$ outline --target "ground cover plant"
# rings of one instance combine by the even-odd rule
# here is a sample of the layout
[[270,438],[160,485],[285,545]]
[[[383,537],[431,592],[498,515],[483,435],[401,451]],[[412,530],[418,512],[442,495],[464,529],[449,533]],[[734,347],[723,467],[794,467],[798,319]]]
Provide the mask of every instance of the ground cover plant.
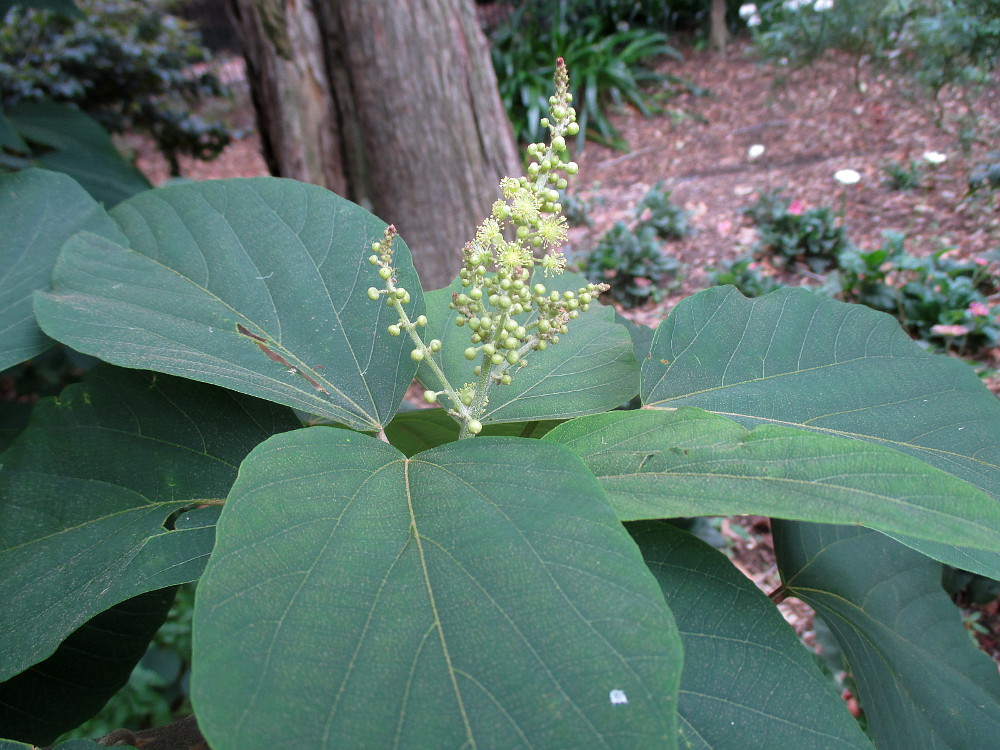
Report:
[[[624,324],[594,299],[600,288],[562,270],[559,187],[576,169],[564,149],[579,127],[561,68],[547,119],[551,140],[530,147],[527,177],[504,180],[502,199],[457,259],[458,278],[445,290],[422,290],[402,239],[368,212],[320,188],[270,177],[186,184],[139,193],[107,212],[68,177],[34,169],[0,177],[0,212],[9,277],[0,367],[18,363],[58,341],[105,361],[77,384],[37,404],[30,423],[0,456],[2,732],[11,748],[46,742],[90,715],[118,688],[166,614],[176,585],[198,579],[193,628],[192,702],[211,748],[387,746],[578,747],[791,747],[986,747],[1000,730],[1000,679],[992,662],[972,645],[941,585],[941,563],[1000,579],[1000,404],[963,362],[922,351],[886,314],[790,288],[750,301],[731,287],[704,290],[678,304],[655,332]],[[736,513],[771,516],[783,585],[768,598],[710,546],[664,519]],[[798,596],[818,610],[843,647],[869,721],[866,735],[773,605],[784,596]],[[404,413],[400,407],[414,375],[441,409]],[[637,396],[642,409],[617,409]]]

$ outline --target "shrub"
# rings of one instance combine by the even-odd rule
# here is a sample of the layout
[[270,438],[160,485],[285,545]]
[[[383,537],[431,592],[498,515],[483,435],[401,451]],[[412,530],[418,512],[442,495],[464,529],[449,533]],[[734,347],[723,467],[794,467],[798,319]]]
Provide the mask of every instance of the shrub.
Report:
[[1000,305],[994,305],[990,300],[1000,289],[985,259],[953,259],[943,251],[923,257],[912,256],[904,250],[904,235],[887,231],[882,247],[866,252],[853,247],[842,252],[838,260],[838,271],[833,281],[833,291],[846,301],[855,302],[894,315],[911,335],[945,349],[968,355],[975,355],[985,347],[992,347],[1000,343],[1000,326],[997,321]]
[[838,254],[850,245],[844,227],[838,223],[838,218],[829,207],[806,208],[800,200],[783,198],[780,190],[761,192],[755,202],[743,210],[756,224],[759,238],[755,247],[755,252],[767,254],[780,264],[786,264],[793,261],[804,263],[814,272],[820,273],[836,263]]
[[650,301],[659,302],[668,291],[679,288],[681,264],[674,256],[664,252],[662,241],[680,239],[691,233],[688,223],[689,212],[670,202],[670,191],[664,191],[661,183],[657,183],[642,199],[636,209],[637,223],[631,228],[619,221],[601,237],[594,249],[583,254],[578,263],[581,272],[593,282],[603,282],[611,285],[610,294],[627,309]]
[[966,144],[974,134],[976,116],[971,99],[991,81],[990,76],[1000,59],[1000,0],[902,0],[890,3],[873,3],[866,0],[774,0],[764,3],[751,17],[755,45],[763,58],[799,65],[807,64],[829,49],[840,49],[855,56],[855,82],[861,89],[860,66],[866,61],[922,94],[930,93],[937,104],[937,123],[944,125],[944,112],[938,97],[947,87],[954,87],[965,97],[967,114],[961,116],[959,136]]
[[598,15],[576,14],[565,0],[546,0],[540,3],[523,3],[508,21],[493,33],[492,52],[501,97],[520,142],[535,142],[543,138],[544,130],[538,123],[542,114],[547,111],[550,87],[548,73],[553,55],[560,55],[575,72],[578,83],[574,103],[578,110],[580,129],[576,144],[581,147],[587,137],[622,148],[628,147],[608,117],[608,106],[632,105],[645,116],[656,110],[647,89],[656,87],[662,95],[664,84],[678,82],[675,78],[653,71],[649,66],[661,57],[681,58],[664,33],[643,27],[606,29],[604,18]]
[[47,11],[13,8],[0,26],[0,90],[5,110],[21,102],[51,101],[75,104],[113,133],[134,130],[150,134],[169,163],[173,175],[179,174],[178,156],[185,155],[207,160],[217,156],[230,140],[223,123],[206,123],[188,110],[207,97],[224,95],[225,90],[214,74],[191,74],[189,66],[208,60],[209,54],[188,24],[168,13],[169,1],[139,2],[135,0],[80,0],[86,16],[78,20]]

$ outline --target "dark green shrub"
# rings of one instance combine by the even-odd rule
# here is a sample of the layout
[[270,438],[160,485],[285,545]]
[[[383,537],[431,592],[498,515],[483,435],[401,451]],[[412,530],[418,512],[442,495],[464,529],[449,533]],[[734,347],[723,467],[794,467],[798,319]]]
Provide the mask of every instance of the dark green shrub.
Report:
[[172,4],[167,0],[79,0],[86,18],[76,20],[46,11],[13,8],[0,26],[0,89],[5,110],[21,102],[45,100],[75,104],[114,134],[133,129],[150,134],[169,163],[173,174],[179,174],[178,158],[181,154],[209,160],[220,153],[230,139],[222,123],[206,123],[189,110],[206,97],[224,95],[224,88],[212,73],[191,74],[191,65],[207,61],[209,56],[189,24],[167,13]]
[[594,249],[585,255],[578,264],[581,272],[591,281],[608,283],[611,287],[609,293],[626,308],[636,307],[650,301],[656,302],[662,299],[668,289],[676,287],[679,283],[678,274],[680,263],[675,257],[665,254],[655,229],[650,226],[642,226],[632,230],[623,222],[619,221],[603,235]]
[[651,226],[660,238],[667,240],[674,240],[681,239],[691,234],[693,230],[688,221],[691,213],[670,201],[671,192],[663,190],[663,182],[658,182],[644,197],[638,206],[638,215],[641,226]]
[[781,191],[762,192],[755,203],[743,210],[757,225],[759,239],[755,247],[756,252],[769,254],[779,265],[795,261],[804,263],[814,272],[821,273],[836,263],[838,254],[850,246],[843,226],[838,223],[837,216],[827,207],[807,208],[797,199],[782,198]]
[[538,124],[541,116],[548,111],[550,90],[549,73],[553,56],[561,56],[574,72],[576,106],[580,128],[577,144],[581,148],[586,136],[624,149],[627,145],[608,118],[608,105],[630,104],[646,116],[656,109],[648,88],[655,87],[662,91],[665,84],[677,84],[677,79],[653,71],[648,65],[661,57],[681,58],[664,33],[643,27],[606,28],[606,19],[598,15],[576,14],[567,0],[548,0],[538,3],[523,3],[506,23],[494,32],[492,54],[501,96],[518,138],[521,142],[536,142],[543,138],[543,128]]
[[845,301],[856,302],[894,315],[912,336],[959,353],[973,355],[1000,342],[1000,327],[997,320],[1000,307],[990,300],[1000,289],[985,259],[953,259],[944,251],[920,258],[905,252],[903,234],[887,233],[881,248],[866,253],[853,247],[841,253],[838,261],[839,271],[835,280],[839,297]]

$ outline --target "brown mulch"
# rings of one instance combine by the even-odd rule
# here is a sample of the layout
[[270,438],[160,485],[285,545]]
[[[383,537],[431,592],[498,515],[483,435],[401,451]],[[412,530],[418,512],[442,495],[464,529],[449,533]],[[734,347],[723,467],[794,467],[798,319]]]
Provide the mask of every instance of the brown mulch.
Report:
[[[666,103],[667,113],[647,119],[632,111],[617,112],[612,118],[633,150],[625,154],[591,143],[576,157],[581,169],[573,190],[575,197],[590,201],[593,227],[573,229],[570,241],[575,250],[590,247],[616,220],[633,221],[635,205],[654,184],[662,180],[676,203],[691,211],[695,235],[667,246],[688,268],[681,292],[658,305],[628,312],[635,321],[655,326],[677,300],[705,286],[706,268],[749,252],[756,234],[742,212],[760,191],[780,188],[809,207],[846,205],[845,219],[850,238],[866,250],[880,246],[884,230],[904,231],[910,253],[922,254],[945,249],[966,258],[1000,247],[1000,190],[966,196],[968,173],[986,151],[1000,147],[1000,85],[992,87],[975,104],[983,140],[964,153],[955,135],[934,125],[934,113],[925,101],[910,99],[894,82],[862,68],[863,94],[855,84],[852,58],[832,52],[813,65],[799,70],[756,64],[746,43],[736,43],[724,59],[707,52],[686,50],[684,63],[666,62],[661,69],[709,92],[708,97],[686,93]],[[234,127],[247,130],[214,162],[181,161],[184,175],[197,179],[267,175],[245,84],[236,83],[236,98],[225,113]],[[778,586],[767,519],[742,517],[726,520],[721,528],[734,563],[766,593]],[[881,167],[890,161],[905,165],[931,150],[947,154],[947,162],[927,172],[918,190],[894,191],[887,186]],[[978,636],[982,647],[1000,663],[1000,607],[995,603],[977,609],[988,634]],[[157,185],[168,177],[166,166],[145,140],[129,137],[125,144],[137,151],[137,163]],[[806,643],[812,643],[812,613],[806,605],[790,598],[778,606]],[[834,171],[847,168],[861,173],[860,183],[845,187],[833,180]],[[954,117],[965,105],[956,97],[945,97],[945,112]],[[764,145],[764,154],[753,161],[747,156],[750,145]],[[791,283],[817,282],[815,276],[785,277]],[[985,358],[995,368],[1000,361],[1000,351]]]

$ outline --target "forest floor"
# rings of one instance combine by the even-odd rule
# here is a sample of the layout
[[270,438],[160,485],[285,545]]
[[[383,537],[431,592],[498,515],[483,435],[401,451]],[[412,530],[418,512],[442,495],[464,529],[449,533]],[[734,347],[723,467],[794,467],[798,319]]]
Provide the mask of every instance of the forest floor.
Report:
[[[677,300],[706,286],[706,270],[720,262],[749,253],[757,234],[743,211],[761,192],[777,189],[811,207],[843,208],[849,239],[866,250],[880,247],[885,230],[905,232],[907,251],[917,255],[945,250],[965,259],[1000,247],[1000,190],[983,190],[967,197],[969,173],[986,152],[1000,147],[1000,84],[991,88],[974,103],[980,140],[963,149],[953,129],[955,119],[967,111],[961,99],[944,97],[945,128],[935,125],[935,110],[926,99],[911,98],[895,82],[862,68],[858,87],[852,58],[834,53],[803,69],[758,65],[745,42],[732,45],[726,58],[691,49],[684,50],[684,62],[666,61],[660,70],[687,81],[689,90],[666,101],[663,114],[647,118],[631,110],[617,112],[611,118],[632,149],[626,154],[590,142],[576,158],[581,172],[572,195],[588,203],[592,226],[572,229],[570,240],[573,251],[588,250],[615,221],[633,222],[637,203],[660,180],[672,194],[672,201],[688,210],[695,233],[664,248],[687,266],[681,290],[659,303],[625,313],[637,322],[655,327]],[[211,105],[206,115],[223,116],[240,135],[213,163],[182,160],[183,175],[197,179],[267,175],[240,61],[228,61],[223,69],[235,89],[234,101]],[[774,591],[778,583],[767,518],[735,517],[715,524],[733,561],[764,591]],[[976,634],[982,647],[1000,663],[1000,601],[974,609],[985,632]],[[917,189],[892,190],[882,169],[890,161],[906,166],[914,158],[925,173]],[[817,647],[811,610],[796,599],[780,604],[785,616],[807,644]],[[167,167],[147,142],[130,137],[127,144],[136,150],[140,168],[158,185],[167,178]],[[1000,391],[1000,350],[985,355],[988,385]],[[790,284],[819,283],[814,275],[770,268]],[[832,176],[840,169],[853,169],[862,176],[857,184],[842,187]],[[948,159],[935,168],[922,160],[926,151],[942,152]],[[750,160],[747,149],[754,144],[765,147],[762,156]]]

